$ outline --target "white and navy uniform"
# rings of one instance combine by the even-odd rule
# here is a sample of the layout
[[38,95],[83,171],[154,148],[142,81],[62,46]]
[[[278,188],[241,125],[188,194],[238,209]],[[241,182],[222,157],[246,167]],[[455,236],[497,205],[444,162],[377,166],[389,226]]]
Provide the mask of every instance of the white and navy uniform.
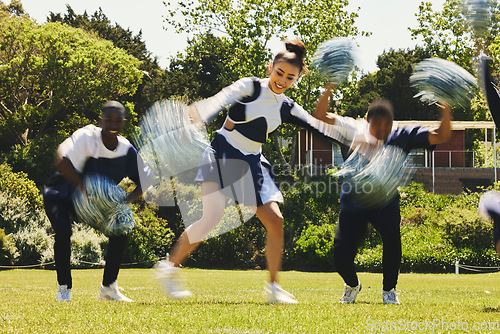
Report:
[[[136,150],[126,138],[118,136],[118,145],[114,150],[110,150],[103,145],[102,138],[102,129],[93,125],[89,125],[77,130],[59,146],[58,153],[69,160],[80,175],[99,174],[107,177],[117,185],[124,177],[128,177],[140,187],[140,173],[150,175],[149,169],[143,163]],[[46,182],[44,189],[44,206],[47,215],[55,232],[54,257],[56,264],[57,278],[59,285],[67,285],[68,289],[72,287],[71,265],[70,261],[71,253],[72,215],[74,218],[74,206],[71,200],[75,187],[59,173],[57,173]],[[108,286],[117,279],[121,260],[125,250],[127,235],[109,237],[102,285]]]
[[212,157],[207,151],[202,159],[202,163],[195,181],[210,181],[219,182],[222,188],[228,185],[223,183],[222,176],[235,170],[237,168],[227,168],[223,171],[219,162],[227,159],[246,160],[252,173],[256,196],[257,206],[273,201],[282,202],[283,198],[275,181],[275,177],[270,164],[261,153],[261,148],[268,138],[269,134],[274,131],[283,123],[289,123],[301,126],[320,133],[328,137],[336,138],[339,134],[333,127],[313,117],[291,99],[282,94],[276,94],[269,87],[269,79],[249,78],[242,78],[212,97],[195,103],[194,104],[202,120],[207,122],[226,107],[230,106],[227,117],[234,124],[234,128],[230,130],[224,127],[218,130],[211,144],[214,153]]
[[[148,169],[138,157],[137,151],[127,139],[122,136],[117,136],[118,144],[114,150],[110,150],[103,145],[102,138],[102,129],[93,125],[88,125],[75,131],[72,135],[59,145],[58,152],[61,156],[70,160],[77,173],[81,175],[92,174],[99,174],[107,177],[115,183],[118,184],[123,178],[128,177],[138,185],[140,185],[140,172],[149,175]],[[44,195],[56,195],[68,200],[70,200],[75,187],[64,179],[61,174],[57,174],[46,182],[44,191]]]
[[[356,201],[356,194],[348,183],[343,183],[340,196],[340,208],[339,221],[336,228],[333,256],[337,271],[348,286],[357,286],[359,281],[354,264],[354,260],[358,250],[358,246],[367,228],[368,221],[380,234],[383,241],[383,290],[388,291],[396,287],[398,278],[402,251],[400,231],[400,220],[399,193],[388,199],[383,206],[372,208],[365,208]],[[369,123],[364,119],[355,120],[349,117],[344,117],[335,115],[335,129],[346,139],[345,143],[350,143],[351,154],[359,154],[370,160],[385,144],[397,147],[407,154],[413,149],[418,148],[434,149],[429,142],[429,129],[420,127],[400,127],[394,126],[385,142],[374,137],[369,131]]]
[[[485,58],[481,58],[481,73],[483,78],[482,82],[483,90],[487,102],[488,108],[496,126],[500,128],[500,98],[499,91],[491,79],[489,59]],[[496,191],[489,191],[482,195],[478,207],[480,215],[484,218],[490,218],[494,221],[494,226],[493,230],[494,234],[494,241],[495,245],[500,239],[500,192]]]

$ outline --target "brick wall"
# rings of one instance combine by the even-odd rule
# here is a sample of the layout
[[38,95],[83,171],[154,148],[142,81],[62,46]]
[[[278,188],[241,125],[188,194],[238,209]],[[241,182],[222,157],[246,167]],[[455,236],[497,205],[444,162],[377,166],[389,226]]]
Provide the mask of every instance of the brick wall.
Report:
[[[435,178],[434,189],[435,193],[444,194],[460,194],[464,189],[466,187],[470,189],[479,186],[492,185],[494,181],[494,168],[435,168]],[[432,168],[418,168],[413,177],[413,181],[424,184],[424,188],[429,191],[432,191]],[[497,174],[500,179],[500,169],[497,167]]]
[[450,167],[450,152],[451,150],[451,167],[465,167],[465,130],[453,130],[452,133],[452,138],[447,142],[436,146],[435,151],[435,167]]

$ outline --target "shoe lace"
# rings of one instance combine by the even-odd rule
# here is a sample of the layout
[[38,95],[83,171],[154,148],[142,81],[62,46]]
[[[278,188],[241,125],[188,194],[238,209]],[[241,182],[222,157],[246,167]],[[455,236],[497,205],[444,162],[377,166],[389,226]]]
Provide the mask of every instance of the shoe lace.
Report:
[[351,287],[347,285],[346,284],[344,291],[344,297],[347,298],[351,298],[352,296],[355,292],[356,287]]
[[395,289],[388,291],[387,291],[385,295],[386,297],[389,301],[396,301],[398,300],[398,296],[400,292],[399,290],[393,290]]

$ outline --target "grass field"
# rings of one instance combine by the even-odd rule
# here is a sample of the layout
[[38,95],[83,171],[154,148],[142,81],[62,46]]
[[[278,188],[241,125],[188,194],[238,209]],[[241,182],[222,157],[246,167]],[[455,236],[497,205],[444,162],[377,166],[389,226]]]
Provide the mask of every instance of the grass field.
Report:
[[378,332],[461,332],[500,333],[500,274],[461,275],[457,277],[451,274],[400,274],[399,285],[401,306],[382,304],[381,288],[382,274],[360,273],[363,288],[355,305],[342,305],[337,302],[344,286],[337,273],[282,272],[281,277],[282,286],[294,294],[300,303],[296,305],[269,305],[265,302],[263,287],[268,273],[264,271],[233,271],[186,269],[182,273],[195,297],[187,301],[174,301],[166,298],[158,288],[150,269],[124,269],[120,272],[119,285],[125,288],[124,294],[133,299],[136,303],[96,302],[102,270],[73,270],[74,287],[72,291],[73,303],[55,302],[56,289],[55,272],[46,270],[18,270],[0,271],[0,333],[355,333]]

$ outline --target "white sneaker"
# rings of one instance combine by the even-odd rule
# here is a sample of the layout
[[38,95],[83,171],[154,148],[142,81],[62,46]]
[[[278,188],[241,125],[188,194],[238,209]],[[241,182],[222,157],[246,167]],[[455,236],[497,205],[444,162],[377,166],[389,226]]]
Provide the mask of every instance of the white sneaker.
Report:
[[273,283],[267,283],[265,290],[267,291],[268,295],[268,302],[270,303],[289,304],[297,304],[298,302],[292,294],[281,288],[281,286],[275,282],[271,282]]
[[71,289],[69,289],[68,290],[67,285],[59,285],[59,286],[56,299],[58,301],[72,301],[71,296]]
[[383,303],[386,304],[393,304],[400,305],[400,303],[398,299],[398,294],[397,292],[394,288],[389,291],[383,291]]
[[356,287],[352,287],[346,284],[344,284],[344,290],[343,295],[340,300],[340,303],[355,303],[356,298],[362,287],[358,280],[358,282],[359,283]]
[[192,293],[188,290],[182,287],[179,277],[179,268],[176,268],[173,263],[167,260],[158,262],[155,266],[156,274],[156,278],[159,279],[160,285],[165,294],[170,297],[174,299],[186,299],[192,297]]
[[133,300],[124,296],[119,290],[123,290],[123,288],[118,287],[117,283],[116,281],[109,285],[109,287],[103,286],[101,283],[100,295],[98,296],[98,300],[118,301],[129,302],[133,302]]

